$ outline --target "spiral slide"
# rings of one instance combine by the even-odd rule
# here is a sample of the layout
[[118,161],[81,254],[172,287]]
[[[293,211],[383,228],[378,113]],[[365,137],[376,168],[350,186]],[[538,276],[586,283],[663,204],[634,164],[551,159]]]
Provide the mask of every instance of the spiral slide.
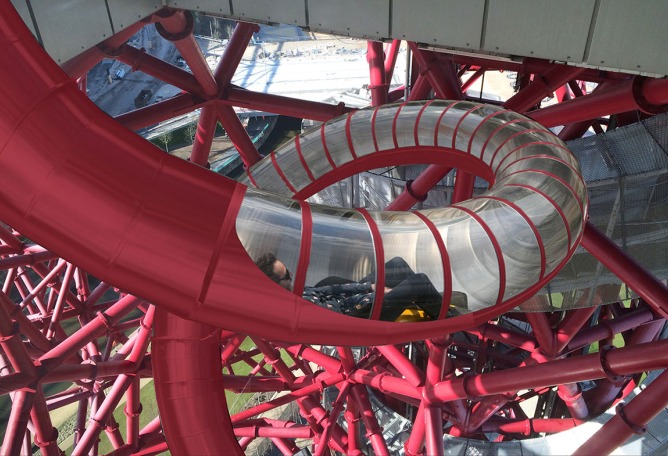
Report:
[[[564,145],[544,128],[510,112],[472,104],[413,104],[356,113],[327,124],[321,131],[305,135],[302,147],[280,151],[261,163],[249,175],[261,187],[263,182],[280,182],[300,196],[328,179],[327,166],[352,172],[381,165],[421,162],[467,167],[485,177],[492,185],[485,197],[445,209],[419,213],[392,224],[392,214],[362,212],[348,218],[353,228],[337,225],[330,209],[301,207],[304,220],[298,230],[308,234],[308,227],[323,223],[342,235],[371,228],[377,271],[382,278],[382,232],[426,238],[440,250],[441,281],[447,303],[451,291],[463,291],[473,312],[458,325],[456,319],[425,323],[419,329],[382,322],[362,322],[332,314],[275,287],[256,287],[255,282],[268,281],[244,252],[238,239],[255,226],[265,210],[272,214],[291,204],[287,197],[277,198],[269,209],[264,194],[248,191],[246,186],[202,170],[160,152],[114,124],[78,91],[78,87],[38,54],[33,38],[20,30],[5,38],[2,65],[34,66],[3,74],[2,96],[13,109],[4,116],[0,176],[3,182],[2,219],[57,253],[74,260],[102,278],[190,319],[282,340],[307,342],[363,344],[394,343],[414,338],[416,329],[425,337],[489,319],[532,295],[554,275],[576,249],[586,215],[586,192],[575,161]],[[303,240],[296,280],[303,282],[311,246]],[[328,237],[326,248],[340,245],[340,236]],[[34,219],[51,220],[53,226],[31,224]],[[248,314],[256,317],[252,328],[247,327]],[[293,165],[301,160],[304,164],[298,175]],[[96,246],[95,251],[87,252],[81,246]],[[21,196],[6,193],[21,188]],[[281,187],[266,185],[275,193]],[[274,305],[267,306],[269,292]]]
[[[35,263],[63,256],[73,263],[50,262],[53,272],[44,274],[44,286],[63,270],[69,283],[74,274],[72,264],[159,307],[151,357],[163,428],[174,454],[231,452],[237,438],[268,436],[289,455],[295,452],[284,440],[319,437],[318,455],[331,449],[359,455],[360,429],[353,424],[362,419],[375,454],[391,454],[368,400],[366,385],[381,391],[389,404],[399,399],[419,411],[405,453],[442,454],[444,414],[466,434],[482,429],[519,434],[568,428],[607,406],[622,392],[621,377],[667,366],[665,341],[652,343],[664,322],[643,305],[618,319],[576,333],[592,314],[588,308],[559,324],[559,339],[540,316],[527,316],[535,336],[484,323],[529,298],[558,272],[582,241],[598,252],[606,245],[587,225],[587,197],[577,163],[561,141],[542,126],[507,109],[467,102],[414,102],[358,111],[330,121],[293,141],[250,168],[246,184],[238,183],[162,153],[98,110],[36,43],[8,2],[0,2],[0,67],[13,70],[0,72],[0,219],[50,250],[35,252]],[[122,455],[142,447],[148,453],[159,452],[147,435],[159,439],[160,422],[149,423],[145,433],[139,433],[138,373],[148,344],[153,311],[131,295],[91,316],[93,321],[64,344],[52,347],[56,330],[44,327],[45,337],[21,312],[4,315],[13,307],[2,292],[0,324],[3,349],[13,355],[14,372],[1,378],[4,391],[17,391],[4,448],[20,449],[34,395],[35,440],[45,454],[57,454],[44,396],[26,388],[35,379],[52,381],[115,376],[115,385],[78,444],[76,454],[89,452],[102,429],[113,437],[118,431],[108,418],[115,400],[128,390],[128,444],[114,440]],[[312,205],[302,199],[349,174],[374,167],[429,162],[445,169],[454,165],[489,181],[488,192],[448,208],[407,213],[355,211]],[[346,317],[301,300],[300,289],[327,276],[350,270],[355,279],[374,273],[379,290],[385,279],[384,261],[400,255],[418,272],[425,273],[443,297],[436,320],[402,324],[379,320],[385,304],[379,292],[369,319]],[[223,386],[217,361],[242,357],[239,337],[229,331],[258,336],[257,346],[277,374],[249,383],[253,391],[292,390],[292,394],[231,417],[227,416],[223,387],[240,390],[248,385],[231,375]],[[145,313],[138,334],[119,351],[129,359],[116,362],[62,364],[96,334],[120,332],[119,316],[139,305]],[[487,353],[467,364],[467,341],[459,341],[456,359],[469,374],[455,377],[450,356],[444,335],[462,330],[491,344],[508,344],[532,359],[517,365],[508,353],[498,353],[499,372],[479,373],[472,369]],[[491,419],[499,409],[506,414],[525,398],[507,393],[521,387],[541,389],[555,383],[572,420]],[[646,423],[656,413],[666,389],[665,373],[612,421],[626,437],[629,423]],[[292,293],[275,285],[256,268],[252,259],[266,250],[277,252],[294,273],[295,287]],[[638,326],[626,348],[563,360],[560,356]],[[309,426],[251,418],[292,398],[298,403]],[[391,344],[428,338],[424,373]],[[341,391],[328,412],[310,395],[334,385]],[[23,251],[16,235],[1,226],[2,252]],[[9,323],[13,317],[31,342],[39,372]],[[648,302],[664,302],[665,288],[645,278]],[[337,357],[287,342],[341,345]],[[584,400],[577,382],[600,380],[594,400]],[[306,377],[298,378],[276,353],[280,348],[296,360]],[[357,359],[345,345],[373,345],[370,358]],[[346,397],[352,398],[346,413],[347,434],[336,422]],[[84,388],[73,396],[54,399],[62,403],[98,393]],[[70,314],[87,313],[74,299]],[[484,398],[468,412],[465,401]],[[89,298],[91,303],[105,291],[102,285]],[[224,327],[222,355],[217,327]],[[324,372],[312,371],[308,364],[323,366]],[[379,358],[388,361],[369,368]]]

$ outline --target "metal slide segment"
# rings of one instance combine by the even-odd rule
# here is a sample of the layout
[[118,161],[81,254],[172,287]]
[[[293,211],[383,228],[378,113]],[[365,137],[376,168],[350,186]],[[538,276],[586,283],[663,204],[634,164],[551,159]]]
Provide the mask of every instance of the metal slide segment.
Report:
[[[43,53],[27,30],[6,25],[2,58],[22,71],[4,73],[0,91],[14,110],[3,118],[5,141],[0,158],[0,176],[4,183],[0,209],[6,223],[103,279],[169,309],[180,316],[235,330],[287,341],[354,345],[395,343],[462,329],[488,320],[532,295],[556,270],[575,250],[585,215],[585,190],[571,157],[545,128],[523,139],[523,129],[503,128],[488,145],[488,133],[503,125],[502,119],[516,117],[503,111],[481,111],[464,117],[472,105],[458,115],[444,116],[445,135],[436,141],[447,139],[462,117],[461,138],[452,135],[448,148],[463,148],[457,140],[468,146],[468,136],[479,132],[470,151],[483,159],[463,159],[491,180],[505,178],[508,190],[528,186],[528,197],[551,202],[546,220],[557,217],[557,238],[538,242],[542,222],[519,214],[533,211],[530,207],[514,208],[503,202],[512,198],[499,189],[498,200],[478,201],[467,207],[447,209],[439,218],[451,215],[468,219],[467,228],[488,239],[486,248],[497,257],[481,269],[488,276],[485,294],[494,297],[495,306],[483,308],[477,298],[472,303],[473,313],[450,319],[420,323],[420,328],[386,322],[362,322],[329,312],[274,286],[258,288],[253,282],[269,283],[245,252],[235,232],[235,220],[254,197],[245,186],[168,156],[120,126],[98,110],[50,60],[38,57]],[[530,237],[540,276],[529,281],[509,275],[508,281],[497,279],[506,273],[502,248],[492,233],[503,226],[483,217],[489,210],[479,211],[478,204],[507,212]],[[76,212],[57,219],[57,229],[30,220],[55,220],[51,214],[60,203]],[[559,255],[553,265],[541,260],[540,250],[550,250],[556,242]],[[425,112],[424,122],[438,122],[440,114]],[[97,250],[83,255],[83,245],[97,245]],[[359,152],[372,152],[373,141],[369,141]],[[357,325],[360,330],[354,337],[346,333]],[[462,291],[471,295],[473,285],[463,285]],[[334,124],[353,128],[348,119]],[[554,157],[543,160],[531,159],[538,154]],[[252,327],[248,327],[248,315],[256,315]],[[544,145],[521,146],[539,139]],[[265,304],[270,296],[274,303],[268,311]],[[414,116],[407,116],[413,132]],[[21,196],[7,193],[20,188]],[[191,236],[182,237],[185,227]],[[447,229],[448,234],[464,228]]]
[[[174,454],[236,454],[260,437],[268,439],[284,454],[297,454],[305,444],[318,456],[333,451],[349,454],[439,454],[459,448],[447,436],[461,436],[467,448],[532,451],[532,435],[561,432],[608,410],[612,417],[596,434],[582,427],[579,454],[607,454],[638,432],[656,415],[663,420],[668,377],[661,375],[635,398],[627,395],[648,371],[666,369],[666,341],[656,340],[665,322],[667,288],[587,222],[581,243],[641,297],[621,304],[618,286],[591,291],[592,304],[604,301],[614,304],[565,312],[510,314],[487,321],[503,309],[498,306],[442,321],[399,324],[350,318],[316,308],[288,292],[258,285],[268,281],[256,271],[236,233],[236,218],[251,191],[204,170],[216,117],[220,119],[249,167],[260,158],[230,107],[236,104],[327,121],[347,109],[245,91],[230,85],[230,78],[255,26],[239,24],[218,69],[209,71],[188,32],[187,14],[165,9],[149,19],[161,22],[194,73],[185,73],[155,58],[137,62],[145,69],[176,84],[188,93],[112,120],[83,97],[84,80],[73,83],[43,54],[7,1],[0,2],[0,65],[11,70],[0,72],[0,217],[18,231],[0,224],[0,272],[7,271],[0,296],[0,387],[13,401],[2,453],[60,454],[57,417],[49,412],[75,402],[74,454],[157,454],[169,448]],[[608,121],[596,117],[631,110],[658,111],[666,101],[666,82],[580,72],[543,62],[532,83],[522,86],[505,107],[524,112],[577,76],[623,81],[609,89],[530,113],[544,125],[559,125],[566,119],[599,127]],[[145,125],[202,106],[201,130],[189,164],[166,156],[120,125]],[[424,59],[432,54],[415,49],[422,68],[410,96],[424,98],[430,84],[440,97],[462,98],[452,61]],[[222,388],[240,392],[283,393],[228,416]],[[156,395],[162,414],[142,427],[141,378],[155,374]],[[471,159],[457,173],[455,204],[469,199],[473,182],[468,171],[480,172],[498,187],[492,173]],[[395,209],[421,199],[445,169],[438,163],[416,179]],[[642,440],[643,452],[656,451],[666,438],[651,424]],[[378,411],[379,402],[412,422],[412,428],[397,428]],[[387,256],[386,232],[379,228],[368,247]],[[126,59],[137,57],[118,34],[109,44]],[[355,137],[357,112],[346,119],[344,142]],[[91,290],[86,270],[123,288],[113,290],[105,281]],[[320,351],[301,342],[323,340],[343,345]],[[426,339],[425,341],[351,349],[349,345]],[[300,417],[263,414],[291,404]],[[393,119],[414,127],[407,103]],[[376,103],[383,103],[383,78],[373,79]],[[81,54],[78,71],[105,55]],[[113,412],[124,395],[126,426]],[[382,74],[382,58],[369,62],[373,74]],[[247,332],[254,333],[252,349],[241,345]],[[393,143],[404,140],[399,134],[374,139]],[[126,292],[141,291],[157,308]],[[238,362],[251,366],[251,373],[238,375]],[[207,322],[181,320],[166,309]],[[527,415],[526,403],[537,398],[535,413]],[[28,243],[24,236],[48,246],[49,252]],[[45,387],[69,381],[65,392]],[[98,437],[104,434],[109,448],[98,447]],[[156,323],[153,343],[149,345],[154,311]],[[335,396],[330,407],[320,396]],[[503,250],[491,249],[498,263]],[[215,327],[240,328],[241,334]],[[63,253],[74,264],[56,259]],[[279,166],[286,177],[293,168]],[[571,124],[569,134],[583,126]]]
[[[312,207],[307,211],[296,204],[289,215],[290,205],[248,191],[237,220],[237,232],[246,250],[255,258],[265,251],[278,252],[279,246],[301,245],[299,254],[277,253],[296,274],[295,281],[311,285],[328,276],[348,276],[354,270],[360,278],[375,270],[378,276],[383,274],[378,258],[403,257],[415,270],[428,276],[449,306],[454,292],[466,303],[460,305],[465,313],[480,310],[494,303],[504,306],[525,301],[528,294],[542,288],[568,260],[577,247],[587,215],[586,191],[577,162],[563,142],[539,124],[503,108],[468,102],[437,101],[408,103],[358,111],[328,122],[288,143],[251,167],[246,180],[265,190],[303,200],[321,189],[358,171],[403,163],[431,163],[468,169],[490,181],[490,189],[476,198],[447,207],[403,214],[376,212],[366,218],[345,209],[336,210],[326,207]],[[354,243],[355,233],[372,233],[379,230],[380,237],[373,239],[373,249],[359,246],[365,239],[361,235]],[[314,232],[312,246],[298,241],[310,228]],[[298,262],[304,257],[308,258],[308,269]],[[301,213],[301,224],[290,223]],[[332,233],[318,238],[317,233],[328,230]],[[359,264],[370,264],[369,269],[359,268]],[[351,265],[348,272],[340,264]]]

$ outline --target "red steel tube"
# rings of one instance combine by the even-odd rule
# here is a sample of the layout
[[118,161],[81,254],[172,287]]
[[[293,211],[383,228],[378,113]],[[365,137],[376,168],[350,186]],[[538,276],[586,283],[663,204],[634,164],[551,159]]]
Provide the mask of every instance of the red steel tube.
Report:
[[443,410],[438,406],[426,406],[424,412],[424,416],[416,416],[416,420],[424,419],[425,423],[425,440],[426,454],[436,456],[441,456],[445,454],[443,439]]
[[141,129],[181,115],[189,113],[200,107],[206,106],[207,102],[199,98],[195,99],[190,93],[182,93],[159,103],[153,104],[115,117],[115,120],[120,124],[133,131]]
[[525,315],[533,330],[533,333],[537,340],[539,349],[547,356],[551,357],[556,356],[555,343],[555,333],[549,322],[546,314],[541,312],[529,312]]
[[668,402],[668,370],[647,386],[645,390],[627,404],[619,407],[616,414],[582,445],[575,451],[574,456],[584,456],[596,454],[609,454],[622,444],[635,433],[640,434],[645,432],[644,426],[653,418],[663,410]]
[[[188,72],[153,56],[144,51],[129,45],[125,45],[120,49],[120,53],[114,58],[132,67],[132,71],[140,71],[164,82],[172,85],[192,94],[203,96],[210,94],[205,92],[195,76]],[[215,90],[212,95],[215,95]]]
[[459,168],[456,173],[455,182],[452,199],[453,204],[461,202],[471,198],[473,192],[476,175],[466,172]]
[[324,122],[333,118],[353,110],[350,108],[346,108],[343,102],[336,105],[305,100],[300,100],[282,96],[250,91],[238,87],[230,86],[227,90],[224,98],[222,102],[227,104],[259,110],[260,111],[264,110],[278,114],[322,121]]
[[585,69],[571,66],[556,65],[542,75],[537,75],[531,83],[505,102],[502,104],[506,108],[520,113],[524,113],[534,106],[556,89],[562,86],[582,73]]
[[385,80],[389,86],[391,81],[398,56],[401,44],[401,40],[395,39],[394,38],[387,48],[385,59],[385,65],[384,69],[385,73]]
[[377,346],[376,348],[399,372],[407,381],[417,387],[422,385],[424,381],[424,374],[394,345],[390,345],[386,346]]
[[625,283],[632,287],[654,310],[664,318],[668,318],[668,288],[659,280],[648,271],[637,261],[624,252],[618,245],[607,237],[589,222],[587,221],[581,245],[605,266]]
[[653,320],[653,313],[647,308],[639,309],[610,321],[603,321],[596,325],[585,329],[577,333],[568,343],[566,350],[568,352],[581,348],[588,344],[601,340],[612,335],[624,332],[638,327]]
[[26,431],[33,402],[34,396],[34,392],[28,391],[24,389],[15,392],[12,399],[11,411],[7,421],[7,425],[0,453],[4,455],[12,455],[21,454],[21,449]]
[[23,242],[17,237],[7,228],[4,225],[0,224],[0,240],[3,241],[10,250],[11,253],[19,253],[23,251]]
[[[583,308],[569,311],[557,328],[556,333],[556,339],[554,349],[550,356],[555,356],[563,351],[567,345],[571,342],[573,338],[580,334],[581,330],[589,321],[596,309],[596,307],[592,306],[591,307]],[[588,293],[592,293],[591,289]]]
[[156,28],[162,37],[173,42],[183,58],[188,64],[193,74],[199,83],[203,93],[210,97],[214,97],[218,91],[218,86],[198,45],[192,33],[194,26],[194,20],[192,14],[188,11],[170,9],[166,8],[156,13],[155,17],[157,18]]
[[34,431],[34,442],[40,448],[42,456],[62,456],[62,452],[58,446],[56,441],[57,437],[57,430],[52,425],[51,418],[46,404],[41,386],[38,386],[34,394],[34,398],[30,415]]
[[409,47],[413,53],[421,69],[421,71],[426,77],[439,98],[451,100],[459,100],[463,99],[460,83],[453,64],[449,62],[442,62],[431,52],[419,49],[416,43],[412,42],[408,42]]
[[[525,389],[533,389],[545,386],[597,379],[612,375],[619,376],[668,367],[668,340],[622,348],[606,352],[604,361],[599,353],[564,359],[488,373],[468,375],[441,382],[434,387],[434,397],[442,401],[498,394]],[[607,363],[607,367],[601,363]]]
[[218,121],[217,114],[217,107],[214,105],[203,106],[200,112],[200,116],[198,122],[190,158],[190,162],[203,166],[207,163],[210,155],[211,147],[215,133],[215,129]]
[[580,122],[608,115],[637,110],[653,112],[668,103],[668,80],[646,80],[636,77],[592,94],[570,100],[531,112],[528,116],[547,127],[570,124],[576,122]]
[[237,22],[236,26],[214,73],[214,77],[220,91],[224,90],[229,84],[243,56],[254,33],[260,29],[259,25],[255,24],[241,22]]
[[406,188],[396,199],[389,204],[386,210],[390,211],[409,210],[416,202],[425,200],[429,191],[443,179],[453,168],[437,165],[430,165],[414,180],[407,183]]
[[58,256],[52,252],[43,250],[45,251],[28,252],[22,255],[17,255],[10,257],[0,259],[0,270],[6,270],[22,266],[33,265],[59,258]]
[[249,167],[258,162],[262,158],[232,107],[227,105],[218,103],[216,106],[217,114],[224,128],[240,155],[246,167]]
[[484,432],[491,432],[509,434],[520,434],[529,436],[533,433],[549,433],[551,434],[565,431],[571,429],[579,424],[577,421],[569,418],[544,419],[508,420],[493,418],[483,425],[482,428]]
[[369,65],[370,77],[370,81],[369,88],[371,92],[371,106],[379,106],[387,103],[388,87],[385,72],[385,60],[383,47],[383,43],[375,41],[367,41],[367,53],[366,58]]

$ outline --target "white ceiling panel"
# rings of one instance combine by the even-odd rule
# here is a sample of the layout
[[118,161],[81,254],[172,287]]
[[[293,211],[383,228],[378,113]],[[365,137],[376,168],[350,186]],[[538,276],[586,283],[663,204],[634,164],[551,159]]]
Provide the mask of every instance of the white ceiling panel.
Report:
[[597,67],[614,68],[626,68],[637,72],[663,75],[668,74],[668,0],[645,0],[638,2],[631,2],[627,0],[606,0],[601,3],[594,29],[587,64]]
[[483,50],[495,53],[542,58],[567,62],[580,63],[584,61],[587,40],[595,4],[595,0],[561,0],[557,2],[550,0],[505,0],[489,2]]
[[157,0],[107,0],[107,2],[114,30],[116,33],[155,12],[163,7],[162,2]]
[[31,0],[31,5],[39,32],[46,50],[57,63],[63,63],[79,53],[104,40],[112,35],[112,29],[106,5],[104,0],[72,0],[62,1],[40,0]]
[[390,4],[389,0],[368,0],[361,2],[357,0],[308,0],[309,27],[313,30],[374,39],[389,38],[389,26]]
[[485,0],[423,0],[418,2],[411,0],[393,0],[392,23],[392,37],[433,45],[447,43],[448,47],[479,50],[483,25]]
[[206,12],[215,15],[221,15],[230,16],[232,13],[230,9],[230,5],[228,0],[176,0],[174,1],[170,0],[165,2],[167,6],[195,11]]
[[255,0],[251,1],[245,0],[232,0],[233,15],[242,20],[245,18],[253,18],[260,21],[274,23],[278,23],[302,26],[306,26],[306,12],[304,0],[281,0],[280,7],[276,7],[278,3],[274,0]]

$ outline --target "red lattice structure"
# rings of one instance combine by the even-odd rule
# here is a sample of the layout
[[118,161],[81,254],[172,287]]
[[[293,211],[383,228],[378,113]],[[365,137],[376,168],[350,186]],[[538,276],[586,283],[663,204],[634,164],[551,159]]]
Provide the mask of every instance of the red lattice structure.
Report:
[[[257,25],[239,22],[216,69],[211,71],[193,36],[188,12],[164,9],[58,67],[40,47],[7,0],[0,5],[0,220],[0,271],[5,272],[0,302],[1,390],[12,400],[2,446],[2,454],[60,454],[71,445],[73,454],[216,454],[239,454],[256,440],[268,439],[281,454],[381,454],[437,455],[464,442],[473,448],[504,447],[514,449],[546,444],[545,436],[573,430],[616,405],[617,413],[571,448],[578,454],[607,454],[644,429],[666,406],[668,379],[663,373],[625,405],[621,403],[650,371],[668,367],[667,341],[658,339],[668,314],[668,288],[584,217],[568,255],[580,244],[638,295],[623,303],[616,288],[591,291],[590,306],[565,311],[503,313],[532,298],[533,290],[504,306],[501,298],[479,311],[422,322],[402,323],[349,317],[327,311],[269,283],[253,263],[237,236],[234,224],[247,187],[206,169],[216,124],[219,120],[248,168],[262,159],[232,107],[240,107],[326,122],[353,111],[349,108],[245,90],[230,83]],[[400,45],[371,42],[367,50],[373,106],[429,99],[463,100],[465,88],[485,72],[514,71],[524,80],[515,95],[498,104],[548,128],[562,125],[559,140],[578,138],[588,129],[624,124],[632,111],[648,117],[668,105],[668,81],[576,68],[531,58],[519,63],[427,51],[409,42],[416,66],[411,90],[390,91],[388,82]],[[85,95],[85,75],[98,61],[111,56],[182,90],[179,95],[113,118],[100,111]],[[452,202],[459,204],[473,197],[475,165],[433,162],[387,209],[407,211],[455,167],[457,173]],[[190,163],[163,153],[133,131],[201,109]],[[125,43],[132,35],[152,22],[177,48],[191,72],[152,57]],[[260,395],[266,399],[229,414],[225,390]],[[153,378],[160,417],[149,416],[141,398],[141,378]],[[74,417],[69,444],[58,438],[64,415]],[[560,103],[540,109],[541,100],[554,92]],[[598,83],[601,90],[583,94],[581,81]],[[124,430],[114,413],[123,398]],[[533,417],[522,406],[531,399],[538,402]],[[251,366],[248,374],[234,375],[240,364]],[[398,432],[384,417],[404,426]],[[460,80],[466,71],[475,71],[470,80]],[[247,335],[253,347],[242,345]]]

